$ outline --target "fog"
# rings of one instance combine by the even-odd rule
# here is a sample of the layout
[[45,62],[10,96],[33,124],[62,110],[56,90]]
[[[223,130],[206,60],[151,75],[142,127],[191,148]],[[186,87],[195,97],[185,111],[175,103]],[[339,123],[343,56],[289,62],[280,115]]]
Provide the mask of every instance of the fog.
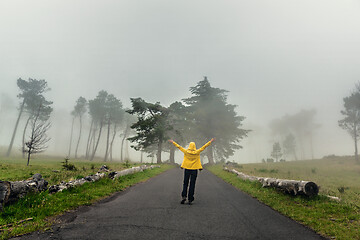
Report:
[[[130,107],[130,97],[140,97],[150,102],[160,102],[165,106],[190,96],[189,88],[207,76],[212,86],[228,90],[228,102],[237,105],[238,114],[246,117],[243,128],[252,130],[242,143],[243,148],[228,160],[242,163],[257,162],[270,156],[273,143],[282,140],[271,131],[270,123],[287,115],[295,115],[303,110],[315,111],[314,122],[320,126],[312,132],[313,154],[305,141],[303,159],[320,158],[326,155],[352,155],[354,151],[352,137],[338,126],[344,97],[348,96],[360,78],[360,1],[343,1],[327,0],[311,1],[267,0],[237,1],[172,1],[166,0],[140,1],[128,0],[98,1],[80,0],[74,1],[2,0],[0,4],[0,85],[1,100],[0,133],[0,145],[6,147],[9,143],[16,119],[19,102],[16,96],[19,92],[16,83],[17,78],[46,79],[51,90],[44,95],[53,102],[54,111],[52,115],[51,142],[47,153],[66,155],[70,139],[71,117],[70,113],[79,97],[94,99],[100,90],[105,90],[119,98],[125,107]],[[13,151],[20,149],[20,135],[18,131]],[[140,154],[131,149],[129,154],[133,160],[139,160]],[[115,158],[119,156],[119,150],[114,149]]]

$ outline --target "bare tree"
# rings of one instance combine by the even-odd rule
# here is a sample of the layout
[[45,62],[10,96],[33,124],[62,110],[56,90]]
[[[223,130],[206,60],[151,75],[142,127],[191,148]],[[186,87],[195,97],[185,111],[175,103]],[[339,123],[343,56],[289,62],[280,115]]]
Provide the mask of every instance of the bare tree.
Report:
[[50,88],[48,88],[47,83],[45,80],[38,80],[29,78],[29,80],[27,81],[20,78],[17,80],[17,84],[21,92],[22,93],[18,94],[18,98],[22,100],[20,105],[19,112],[15,125],[12,136],[6,155],[6,157],[9,157],[11,152],[15,137],[20,120],[21,117],[25,107],[28,103],[28,101],[31,97],[36,96],[42,95],[42,93],[44,93],[50,90]]
[[50,139],[47,135],[47,132],[52,124],[49,121],[40,119],[41,106],[40,106],[36,115],[31,121],[31,133],[29,137],[29,140],[25,142],[26,147],[24,150],[27,154],[27,165],[28,167],[31,155],[32,154],[39,153],[45,151],[48,147],[47,143],[51,140]]

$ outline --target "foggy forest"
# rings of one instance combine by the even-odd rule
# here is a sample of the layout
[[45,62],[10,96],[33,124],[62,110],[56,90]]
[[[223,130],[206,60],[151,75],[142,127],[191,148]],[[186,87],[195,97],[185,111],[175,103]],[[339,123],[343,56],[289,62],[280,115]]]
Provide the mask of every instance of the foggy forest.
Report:
[[[270,7],[278,14],[258,11],[251,17],[245,10],[232,8],[230,3],[218,8],[215,2],[209,4],[206,11],[197,12],[193,8],[184,22],[169,16],[174,15],[182,16],[183,12],[178,4],[170,5],[163,9],[156,9],[161,13],[156,16],[150,15],[156,4],[116,3],[121,11],[115,14],[106,3],[99,10],[96,4],[87,4],[85,12],[78,14],[82,1],[73,4],[70,11],[67,5],[51,4],[39,1],[32,11],[16,8],[16,3],[1,3],[2,22],[1,57],[0,139],[1,151],[4,155],[15,154],[24,154],[32,123],[39,106],[27,101],[19,82],[42,81],[45,85],[36,90],[44,112],[42,117],[48,122],[46,150],[42,149],[42,154],[76,158],[94,158],[119,160],[126,158],[136,161],[154,161],[154,146],[138,147],[130,139],[136,135],[136,130],[130,127],[137,119],[136,113],[129,114],[133,103],[131,99],[141,98],[147,103],[158,104],[168,111],[176,101],[184,107],[191,107],[185,100],[194,96],[190,89],[206,78],[212,88],[224,90],[224,103],[232,108],[237,119],[238,129],[245,133],[229,140],[235,147],[223,157],[218,151],[215,161],[260,162],[271,157],[275,142],[280,144],[283,160],[312,159],[332,155],[354,155],[355,151],[352,137],[337,122],[343,119],[344,99],[357,91],[356,85],[359,81],[357,63],[359,32],[359,21],[356,9],[352,4],[339,6],[332,1],[319,17],[316,9],[306,9],[307,2],[299,8],[288,5],[285,12],[277,2]],[[91,106],[100,98],[102,93],[113,100],[114,116],[97,121]],[[256,3],[244,3],[247,9],[256,9]],[[325,22],[321,19],[334,13],[338,16]],[[164,148],[164,161],[171,159],[169,151]],[[297,19],[306,11],[308,18],[302,22]],[[19,10],[19,18],[10,13],[15,9]],[[262,22],[256,19],[261,15],[269,21]],[[227,18],[215,17],[226,11]],[[46,18],[51,19],[47,25],[40,24]],[[187,141],[196,136],[183,136]],[[277,25],[269,32],[267,26]],[[28,21],[30,15],[38,16]],[[54,12],[56,7],[64,10]]]
[[314,0],[228,0],[224,1],[208,0],[177,1],[169,0],[0,0],[0,239],[171,239],[360,239],[360,159],[359,154],[360,120],[360,0]]

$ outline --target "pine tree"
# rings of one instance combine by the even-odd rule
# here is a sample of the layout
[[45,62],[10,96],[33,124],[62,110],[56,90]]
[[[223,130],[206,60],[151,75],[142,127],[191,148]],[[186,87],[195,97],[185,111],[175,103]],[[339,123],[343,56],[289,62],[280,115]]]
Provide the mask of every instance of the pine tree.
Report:
[[226,94],[228,91],[221,89],[212,87],[206,76],[203,81],[198,82],[196,86],[189,89],[192,94],[192,97],[184,99],[184,102],[188,105],[189,115],[188,123],[191,130],[191,135],[192,141],[199,142],[200,145],[214,137],[216,138],[216,142],[207,148],[205,153],[210,164],[214,164],[214,154],[219,161],[223,161],[234,154],[234,151],[243,147],[238,143],[245,137],[249,131],[241,128],[243,120],[246,118],[242,116],[238,116],[235,110],[236,105],[228,104]]
[[132,108],[126,112],[137,116],[137,122],[132,125],[131,128],[136,130],[136,135],[127,139],[136,144],[132,146],[135,150],[145,151],[151,154],[155,149],[157,158],[157,163],[162,163],[161,154],[163,150],[163,143],[168,139],[167,132],[172,129],[167,120],[168,114],[169,112],[167,108],[161,106],[159,102],[155,103],[149,103],[140,98],[131,98]]

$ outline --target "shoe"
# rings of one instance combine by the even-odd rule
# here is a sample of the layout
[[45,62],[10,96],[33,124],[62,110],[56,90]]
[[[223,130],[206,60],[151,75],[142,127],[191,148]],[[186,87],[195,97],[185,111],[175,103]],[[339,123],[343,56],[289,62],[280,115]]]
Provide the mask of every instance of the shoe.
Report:
[[186,199],[187,198],[183,198],[180,203],[183,204],[185,203]]
[[192,205],[192,201],[189,201],[188,204],[191,205]]

